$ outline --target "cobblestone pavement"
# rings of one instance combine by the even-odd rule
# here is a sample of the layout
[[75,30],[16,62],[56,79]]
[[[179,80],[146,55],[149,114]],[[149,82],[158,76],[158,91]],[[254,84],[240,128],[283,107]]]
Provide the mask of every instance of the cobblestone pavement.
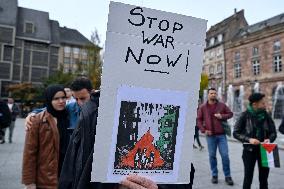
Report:
[[[232,140],[229,143],[229,147],[231,166],[231,172],[235,185],[233,186],[228,186],[225,184],[222,170],[220,157],[219,154],[217,155],[218,159],[219,179],[219,183],[215,185],[211,184],[210,179],[211,177],[209,167],[208,155],[205,138],[201,136],[201,141],[205,148],[201,152],[197,149],[193,149],[193,162],[196,170],[193,188],[198,189],[222,189],[224,188],[241,189],[243,177],[243,165],[241,157],[242,149],[242,145],[239,143]],[[0,144],[0,189],[19,189],[24,187],[21,183],[21,177],[22,155],[25,132],[24,129],[24,119],[17,119],[14,134],[14,139],[12,144],[7,143],[3,144]],[[269,189],[284,189],[284,150],[280,150],[281,168],[273,169],[270,170],[269,183]],[[252,189],[258,189],[258,175],[257,168],[256,166]],[[279,134],[277,142],[280,142],[284,140],[284,135]]]

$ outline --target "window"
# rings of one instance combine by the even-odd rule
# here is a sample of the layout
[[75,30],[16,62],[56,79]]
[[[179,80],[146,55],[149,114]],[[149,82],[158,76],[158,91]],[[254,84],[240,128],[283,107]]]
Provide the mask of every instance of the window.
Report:
[[240,63],[236,63],[234,66],[234,71],[235,75],[234,73],[235,78],[240,78],[241,76],[241,64]]
[[211,65],[209,68],[209,74],[212,75],[214,74],[214,66]]
[[281,55],[276,55],[278,56],[274,56],[274,72],[281,72],[282,70],[282,62],[281,57],[282,59]]
[[222,73],[222,64],[218,64],[217,67],[217,73]]
[[34,33],[34,27],[33,23],[29,22],[26,22],[25,25],[24,32],[28,34],[30,34]]
[[64,64],[70,64],[70,58],[65,57],[64,60]]
[[73,57],[75,58],[79,58],[79,53],[80,49],[78,48],[73,48]]
[[6,61],[12,61],[12,53],[13,47],[11,46],[4,46],[3,60]]
[[275,51],[280,51],[281,47],[281,44],[279,40],[278,40],[274,42],[273,49]]
[[209,60],[212,60],[214,57],[214,51],[211,51],[209,56]]
[[71,49],[69,46],[65,46],[64,49],[64,57],[70,57]]
[[87,50],[83,49],[85,50],[82,50],[82,56],[85,58],[87,58],[88,52],[87,54]]
[[255,60],[253,61],[252,62],[252,66],[253,74],[255,75],[259,75],[260,73],[260,64],[259,60]]
[[48,66],[48,57],[49,53],[48,52],[44,52],[34,51],[32,53],[32,64],[38,66]]
[[87,64],[88,63],[87,60],[81,60],[82,65],[83,64]]
[[222,42],[223,38],[223,36],[224,35],[220,34],[218,36],[218,42]]
[[259,49],[257,47],[253,47],[252,52],[253,57],[254,56],[258,56],[259,54]]
[[234,56],[235,61],[240,61],[240,52],[235,52],[235,58]]
[[217,52],[217,57],[222,57],[222,48],[219,48]]
[[71,48],[67,46],[66,47],[65,45],[64,50],[65,55],[66,53],[70,53],[71,52]]
[[0,43],[5,43],[12,44],[13,42],[13,38],[14,30],[11,28],[1,27],[0,25]]
[[210,47],[212,44],[213,46],[215,42],[215,38],[213,36],[210,40]]

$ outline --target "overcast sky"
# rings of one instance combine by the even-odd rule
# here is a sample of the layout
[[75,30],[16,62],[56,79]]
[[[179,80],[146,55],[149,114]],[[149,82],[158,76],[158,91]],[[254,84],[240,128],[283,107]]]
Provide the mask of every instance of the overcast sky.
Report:
[[[155,9],[201,18],[208,20],[207,29],[211,26],[219,22],[233,14],[236,7],[237,11],[244,9],[245,11],[245,16],[249,24],[253,24],[277,15],[283,13],[284,13],[284,1],[280,0],[215,0],[217,1],[209,0],[131,0],[116,0],[116,1],[145,7]],[[49,12],[50,19],[59,21],[60,25],[76,29],[82,33],[86,37],[90,39],[91,34],[96,27],[104,44],[107,22],[109,0],[29,0],[18,0],[19,6]]]

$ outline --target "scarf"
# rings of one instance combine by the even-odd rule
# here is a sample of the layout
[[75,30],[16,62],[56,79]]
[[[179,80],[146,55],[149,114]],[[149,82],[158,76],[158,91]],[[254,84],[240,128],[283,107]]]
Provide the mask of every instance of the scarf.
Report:
[[251,114],[255,117],[256,117],[258,121],[262,121],[262,120],[266,119],[267,115],[265,110],[261,109],[262,110],[254,110],[252,106],[250,105],[248,105],[247,109],[250,114]]
[[264,127],[264,121],[267,117],[267,114],[265,110],[263,109],[258,110],[252,109],[254,108],[250,105],[248,105],[247,109],[250,114],[257,119],[257,123],[258,122],[255,128],[256,128],[256,132],[255,134],[258,139],[262,141],[264,139],[265,135],[263,125]]
[[63,86],[59,85],[55,84],[57,85],[52,85],[48,86],[45,92],[45,96],[47,112],[48,112],[57,119],[57,127],[59,132],[60,140],[59,153],[60,151],[59,158],[59,166],[58,173],[60,173],[63,162],[67,149],[69,142],[69,134],[67,129],[69,126],[69,124],[68,113],[66,109],[59,111],[54,109],[54,107],[52,105],[52,100],[57,92],[62,92],[66,95],[65,91]]

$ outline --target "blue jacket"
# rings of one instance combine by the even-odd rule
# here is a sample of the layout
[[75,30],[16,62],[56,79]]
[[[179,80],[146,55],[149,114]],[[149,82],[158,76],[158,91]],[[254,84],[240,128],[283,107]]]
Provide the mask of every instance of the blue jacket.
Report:
[[[77,125],[79,118],[79,117],[81,110],[80,106],[75,102],[73,102],[68,104],[67,103],[66,108],[68,112],[70,122],[69,127],[69,129],[75,129]],[[34,113],[38,113],[43,111],[47,108],[42,108],[40,109],[35,109],[31,112]]]
[[79,117],[81,110],[80,106],[75,102],[72,102],[68,104],[67,103],[66,108],[67,110],[69,115],[70,123],[69,128],[71,129],[75,129],[78,123]]

